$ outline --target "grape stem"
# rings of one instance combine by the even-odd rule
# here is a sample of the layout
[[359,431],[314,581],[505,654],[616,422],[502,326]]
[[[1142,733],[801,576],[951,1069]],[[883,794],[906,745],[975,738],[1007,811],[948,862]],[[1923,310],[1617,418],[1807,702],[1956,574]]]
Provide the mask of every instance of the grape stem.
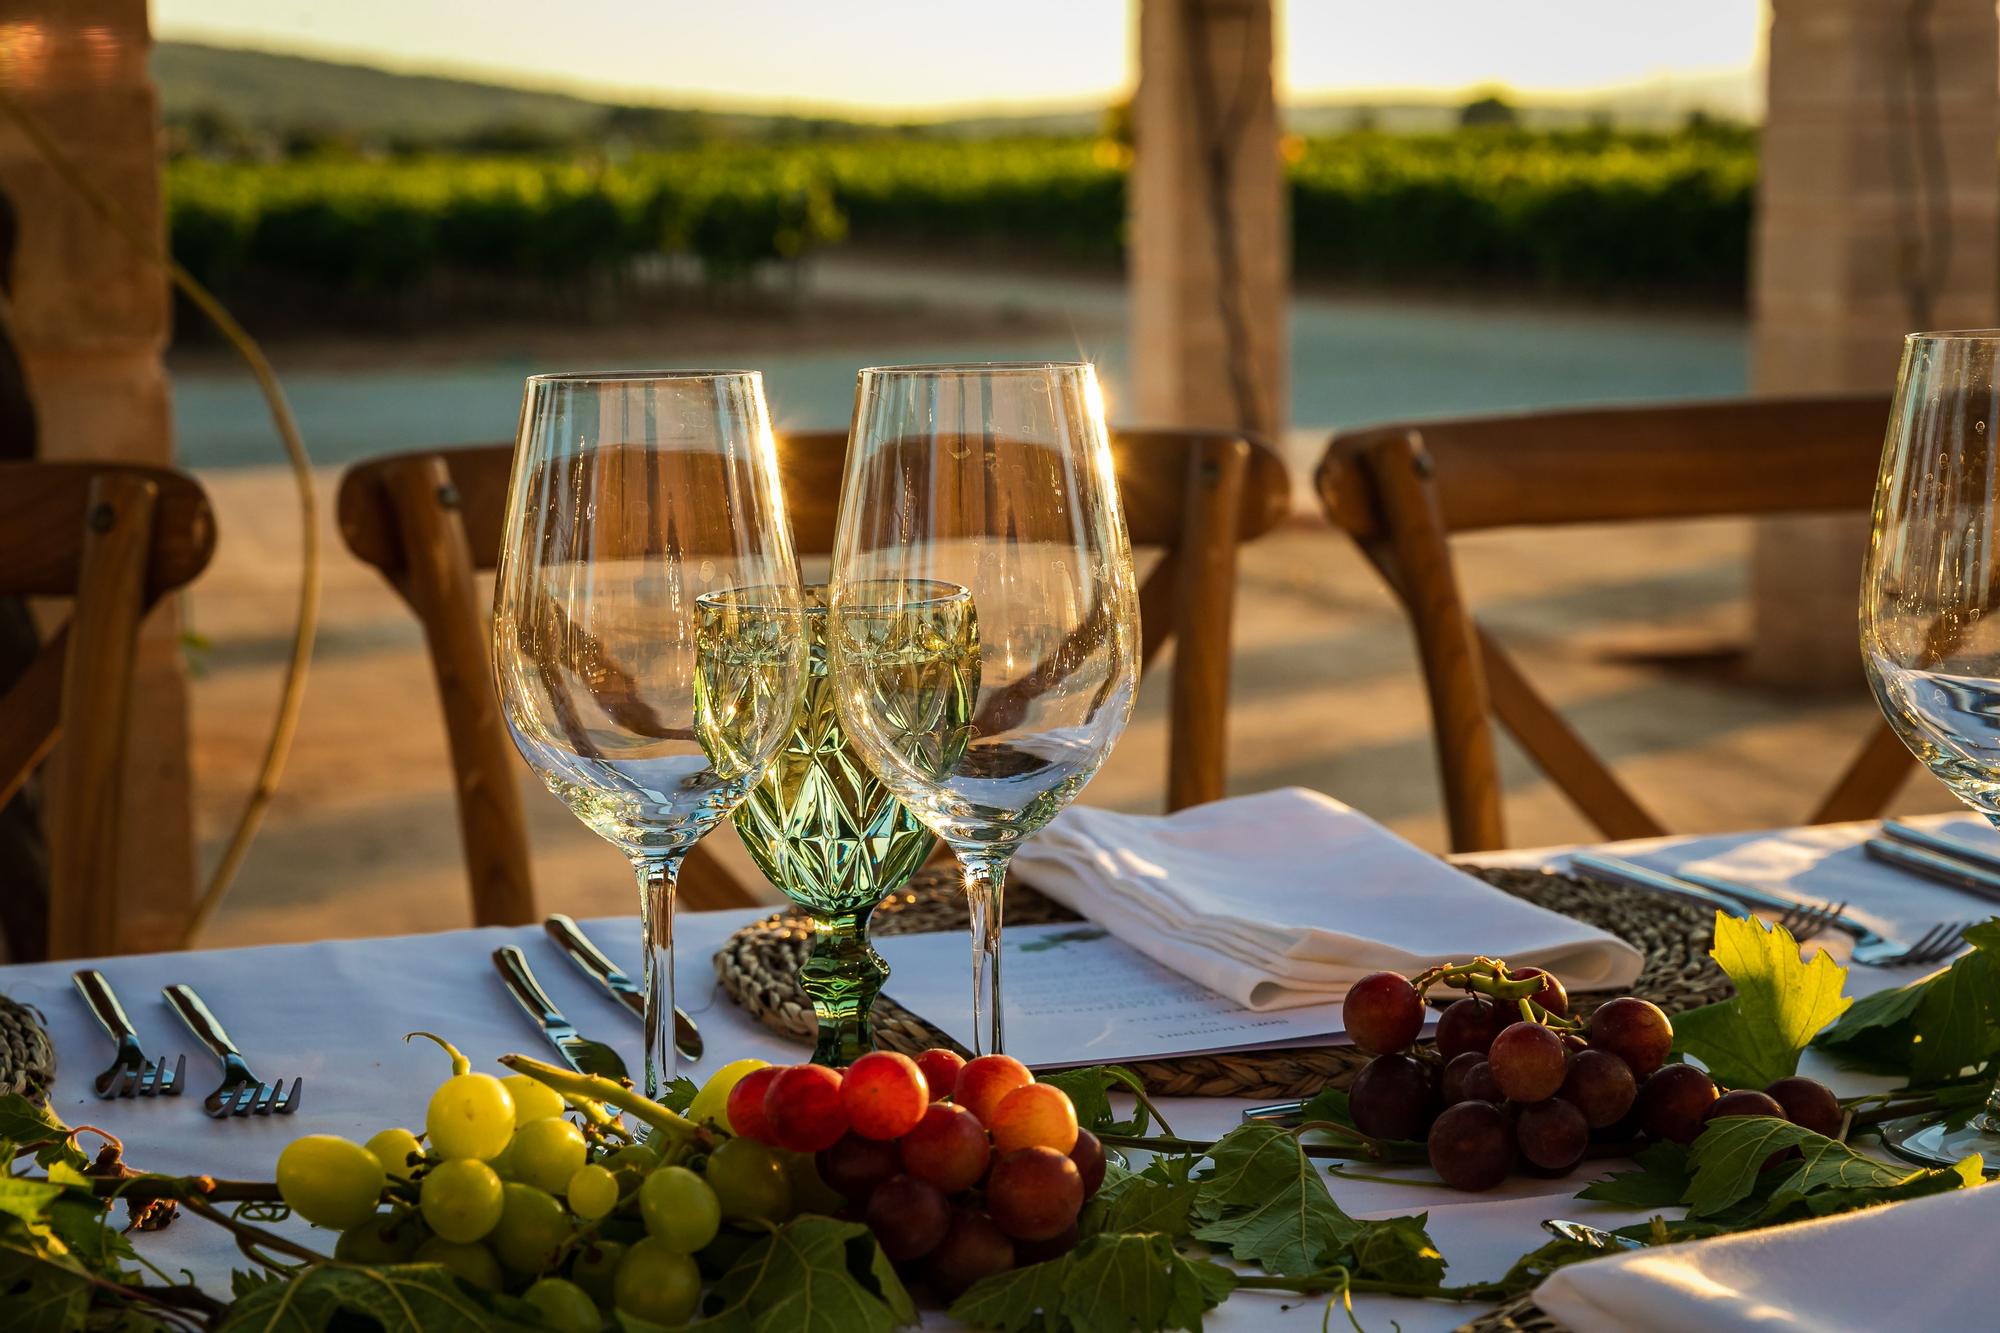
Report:
[[500,1057],[499,1063],[512,1071],[532,1077],[567,1098],[600,1102],[619,1108],[666,1136],[673,1143],[692,1143],[705,1147],[713,1147],[719,1140],[711,1131],[632,1089],[604,1077],[578,1074],[517,1053]]
[[1535,1022],[1559,1031],[1583,1031],[1583,1022],[1554,1014],[1530,998],[1547,983],[1542,975],[1515,979],[1504,961],[1481,956],[1469,962],[1438,965],[1418,974],[1412,981],[1421,998],[1427,999],[1429,989],[1440,984],[1486,995],[1503,1004],[1518,1004],[1524,1021]]

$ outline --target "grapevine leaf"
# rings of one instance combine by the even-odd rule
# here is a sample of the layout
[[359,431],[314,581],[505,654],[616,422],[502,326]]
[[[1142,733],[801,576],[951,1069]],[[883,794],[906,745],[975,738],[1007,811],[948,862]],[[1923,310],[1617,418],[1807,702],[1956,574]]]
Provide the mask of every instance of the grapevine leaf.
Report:
[[[1063,1317],[1061,1313],[1064,1282],[1069,1273],[1070,1254],[1057,1259],[1019,1268],[981,1280],[959,1297],[948,1310],[951,1316],[975,1328],[993,1330],[997,1333],[1024,1333],[1031,1328],[1039,1333],[1060,1333]],[[1094,1238],[1081,1244],[1095,1244]]]
[[538,1313],[522,1301],[482,1292],[464,1283],[438,1264],[374,1266],[310,1265],[291,1279],[253,1287],[235,1301],[215,1328],[216,1333],[321,1333],[355,1319],[370,1320],[384,1333],[440,1333],[445,1330],[499,1330],[503,1333],[523,1333],[543,1327]]
[[1137,1090],[1144,1087],[1137,1076],[1124,1066],[1090,1066],[1038,1075],[1038,1080],[1056,1087],[1068,1095],[1076,1110],[1080,1126],[1095,1133],[1143,1135],[1151,1122],[1143,1103],[1137,1104],[1131,1117],[1118,1120],[1108,1097],[1113,1089]]
[[1660,1139],[1633,1155],[1639,1170],[1616,1173],[1593,1182],[1576,1197],[1637,1208],[1657,1208],[1675,1206],[1683,1200],[1691,1178],[1686,1146]]
[[1753,1225],[1763,1225],[1822,1216],[1945,1192],[1985,1182],[1979,1158],[1970,1157],[1951,1168],[1915,1171],[1900,1182],[1882,1185],[1822,1188],[1779,1206],[1778,1194],[1753,1220]]
[[[1865,1155],[1843,1143],[1773,1117],[1723,1117],[1711,1122],[1691,1148],[1688,1159],[1695,1173],[1684,1198],[1691,1218],[1715,1217],[1726,1212],[1768,1183],[1774,1185],[1767,1200],[1748,1220],[1755,1224],[1799,1212],[1815,1214],[1863,1206],[1969,1183],[1961,1167],[1930,1170],[1891,1164]],[[1790,1148],[1799,1149],[1799,1160],[1762,1170],[1767,1159]]]
[[1301,1121],[1308,1122],[1321,1121],[1353,1126],[1349,1095],[1344,1090],[1328,1086],[1306,1103],[1301,1114]]
[[66,1139],[70,1130],[54,1113],[18,1094],[0,1095],[0,1139],[22,1147],[29,1147]]
[[1237,1259],[1257,1262],[1273,1273],[1302,1276],[1322,1269],[1328,1256],[1344,1248],[1361,1226],[1335,1204],[1322,1179],[1293,1136],[1273,1125],[1253,1123],[1240,1126],[1219,1140],[1208,1155],[1214,1168],[1200,1179],[1194,1209],[1196,1238],[1224,1247]]
[[1427,1214],[1416,1214],[1360,1223],[1358,1232],[1348,1241],[1349,1267],[1356,1276],[1404,1283],[1434,1285],[1441,1282],[1447,1263],[1426,1232]]
[[1084,1236],[1103,1232],[1126,1233],[1163,1233],[1175,1238],[1189,1234],[1190,1214],[1198,1188],[1192,1181],[1162,1179],[1141,1173],[1125,1177],[1106,1193],[1103,1189],[1086,1208],[1079,1227]]
[[1130,1328],[1199,1330],[1218,1282],[1198,1277],[1196,1264],[1177,1253],[1170,1237],[1157,1234],[1099,1235],[1088,1247],[1080,1246],[1070,1257],[1071,1272],[1064,1286],[1062,1313],[1077,1333],[1122,1333]]
[[1675,1017],[1675,1041],[1680,1050],[1698,1056],[1724,1086],[1761,1087],[1796,1072],[1800,1055],[1820,1031],[1840,1016],[1852,1002],[1843,995],[1845,969],[1820,949],[1809,962],[1801,961],[1796,940],[1783,928],[1752,918],[1737,920],[1718,911],[1711,956],[1735,984],[1735,997]]
[[675,1078],[655,1099],[662,1105],[679,1114],[686,1114],[698,1092],[698,1086],[690,1079],[684,1076]]
[[1080,1127],[1096,1133],[1106,1131],[1115,1118],[1108,1094],[1109,1080],[1100,1066],[1059,1071],[1037,1076],[1038,1081],[1056,1087],[1065,1093],[1075,1108]]
[[1950,1077],[2000,1056],[2000,1010],[1996,1010],[1996,992],[2000,992],[2000,918],[1965,930],[1964,939],[1975,947],[1945,970],[1901,988],[1865,997],[1818,1040],[1843,1062],[1904,1073],[1918,1083]]
[[45,1228],[37,1232],[17,1212],[0,1216],[0,1291],[5,1293],[6,1328],[27,1333],[64,1333],[84,1326],[92,1291],[90,1278],[72,1258],[54,1248]]
[[751,1247],[712,1288],[705,1307],[707,1316],[689,1327],[704,1333],[880,1333],[917,1322],[916,1306],[865,1226],[816,1216],[800,1216]]
[[1204,1312],[1220,1303],[1235,1287],[1235,1276],[1219,1265],[1178,1254],[1170,1237],[1156,1234],[1103,1234],[1087,1239],[1061,1258],[987,1278],[971,1288],[950,1307],[950,1316],[974,1327],[1009,1333],[1127,1333],[1162,1333],[1166,1330],[1200,1330]]

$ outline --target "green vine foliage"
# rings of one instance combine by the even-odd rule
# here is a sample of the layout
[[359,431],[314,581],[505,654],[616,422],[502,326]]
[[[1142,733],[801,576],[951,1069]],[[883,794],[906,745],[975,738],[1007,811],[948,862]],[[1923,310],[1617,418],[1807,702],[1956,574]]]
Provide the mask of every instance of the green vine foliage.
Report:
[[[1051,1076],[1072,1098],[1086,1128],[1150,1155],[1136,1171],[1115,1164],[1079,1219],[1079,1242],[1066,1255],[979,1281],[949,1307],[961,1323],[1005,1333],[1198,1330],[1215,1307],[1242,1291],[1279,1291],[1344,1303],[1360,1292],[1489,1303],[1523,1293],[1561,1266],[1599,1256],[1599,1249],[1565,1239],[1537,1245],[1499,1276],[1456,1282],[1421,1213],[1362,1221],[1340,1207],[1312,1150],[1348,1123],[1346,1098],[1332,1091],[1314,1100],[1302,1126],[1247,1123],[1211,1143],[1145,1134],[1160,1118],[1130,1070],[1094,1067]],[[544,1328],[541,1313],[521,1300],[472,1288],[440,1265],[343,1263],[262,1228],[283,1206],[258,1202],[232,1214],[217,1206],[217,1182],[135,1173],[113,1139],[91,1158],[81,1148],[97,1131],[74,1129],[15,1096],[1,1099],[0,1288],[8,1328],[53,1333],[82,1329],[430,1333]],[[1716,952],[1740,984],[1733,1032],[1697,1023],[1695,1044],[1762,1074],[1790,1069],[1818,1024],[1840,1015],[1820,1042],[1841,1054],[1970,1086],[2000,1048],[1991,970],[2000,954],[2000,921],[1967,932],[1976,950],[1940,975],[1846,1008],[1837,968],[1799,963],[1789,943],[1755,927],[1730,927]],[[1977,1160],[1934,1171],[1894,1164],[1776,1118],[1730,1116],[1711,1123],[1690,1147],[1658,1142],[1637,1152],[1630,1168],[1589,1183],[1579,1197],[1656,1214],[1619,1234],[1652,1245],[1780,1224],[1980,1185]],[[885,1333],[919,1322],[918,1305],[863,1225],[805,1213],[778,1227],[734,1232],[730,1246],[703,1251],[707,1290],[692,1327],[704,1333]],[[178,1200],[184,1215],[173,1225],[224,1225],[251,1261],[225,1298],[149,1266],[124,1223],[160,1224],[162,1200]],[[1415,1145],[1366,1142],[1366,1155],[1392,1170]],[[270,1187],[236,1181],[233,1199],[271,1199]],[[1130,1093],[1135,1109],[1121,1118],[1117,1103]]]

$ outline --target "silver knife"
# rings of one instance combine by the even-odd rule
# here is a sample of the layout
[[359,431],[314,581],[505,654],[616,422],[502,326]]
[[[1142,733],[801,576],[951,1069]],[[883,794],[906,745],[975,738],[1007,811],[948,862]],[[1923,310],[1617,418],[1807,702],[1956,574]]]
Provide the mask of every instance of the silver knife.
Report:
[[1586,852],[1569,854],[1568,860],[1571,867],[1601,878],[1681,899],[1720,910],[1726,915],[1741,919],[1755,914],[1741,903],[1714,890],[1682,878],[1661,873],[1621,858]]
[[1970,862],[1920,846],[1888,838],[1870,838],[1864,845],[1865,853],[1872,859],[1988,901],[2000,901],[2000,877]]
[[492,958],[508,991],[537,1024],[565,1064],[577,1072],[630,1082],[626,1066],[616,1051],[604,1044],[581,1037],[574,1026],[558,1010],[534,977],[522,952],[510,944],[494,950]]
[[[545,930],[569,960],[644,1023],[644,998],[642,989],[597,948],[572,918],[564,914],[553,914],[545,922]],[[698,1062],[704,1052],[703,1041],[692,1019],[676,1005],[674,1013],[674,1044],[679,1055],[690,1062]]]
[[1966,839],[1917,827],[1894,819],[1883,821],[1881,831],[1887,838],[1962,863],[1967,863],[1980,868],[1990,877],[1991,882],[2000,883],[2000,852]]

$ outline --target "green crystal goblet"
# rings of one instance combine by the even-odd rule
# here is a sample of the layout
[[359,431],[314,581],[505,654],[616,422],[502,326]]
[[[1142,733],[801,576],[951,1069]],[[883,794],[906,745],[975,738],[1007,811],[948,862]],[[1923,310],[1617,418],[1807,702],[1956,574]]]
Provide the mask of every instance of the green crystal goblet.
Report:
[[801,605],[789,607],[751,587],[704,595],[696,603],[703,630],[721,639],[757,639],[760,620],[802,618],[809,665],[795,725],[766,771],[732,815],[740,839],[764,877],[812,917],[816,937],[797,978],[813,1005],[819,1027],[812,1062],[841,1068],[873,1048],[869,1013],[891,970],[867,939],[875,907],[909,880],[931,853],[937,839],[888,790],[852,747],[840,724],[829,667],[826,586],[808,585]]

